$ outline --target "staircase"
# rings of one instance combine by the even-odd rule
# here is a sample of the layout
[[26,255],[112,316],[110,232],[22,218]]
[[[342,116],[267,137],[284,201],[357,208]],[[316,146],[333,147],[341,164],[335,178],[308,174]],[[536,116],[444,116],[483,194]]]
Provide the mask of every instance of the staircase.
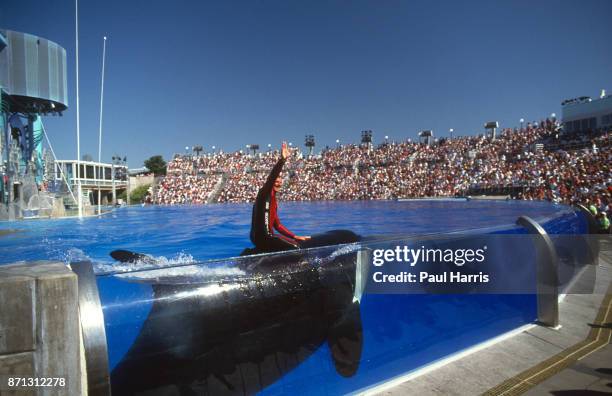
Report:
[[354,162],[353,165],[353,172],[356,177],[359,173],[359,165],[360,161],[358,157]]
[[90,198],[90,191],[88,190],[82,190],[82,202],[83,206],[89,206],[91,205]]
[[225,186],[228,178],[226,173],[223,173],[219,179],[217,183],[209,195],[206,202],[208,204],[212,203],[216,203],[220,194]]

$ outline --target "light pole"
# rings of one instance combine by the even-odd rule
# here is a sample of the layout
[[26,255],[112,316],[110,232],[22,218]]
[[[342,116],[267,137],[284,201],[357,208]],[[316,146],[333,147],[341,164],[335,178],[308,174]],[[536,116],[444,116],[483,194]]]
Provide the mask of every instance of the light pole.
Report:
[[77,182],[78,204],[78,214],[79,218],[83,218],[82,189],[80,175],[80,122],[79,99],[79,58],[78,29],[78,0],[75,0],[75,41],[76,77],[76,121],[77,143],[77,168],[76,172]]
[[[101,145],[102,141],[103,107],[104,85],[105,67],[105,58],[106,42],[107,38],[105,35],[103,38],[103,49],[102,64],[101,85],[100,106],[99,129],[99,140],[98,159],[98,163],[101,163]],[[102,214],[101,213],[101,187],[102,186],[98,185],[98,215]],[[100,176],[101,170],[100,166],[98,166],[98,183],[100,183],[101,175]]]
[[308,155],[309,157],[312,156],[313,150],[315,146],[315,139],[314,135],[306,135],[305,138],[305,142],[304,144],[305,146],[308,150]]
[[551,131],[555,129],[556,121],[556,113],[553,112],[551,115],[551,121],[552,125],[551,127]]
[[125,170],[126,174],[127,186],[127,191],[126,198],[127,204],[129,207],[130,203],[131,185],[130,180],[129,169],[127,161],[127,156],[125,156],[124,159]]
[[385,144],[389,144],[388,143],[389,136],[387,135],[385,135],[384,139],[385,137]]
[[454,129],[452,128],[449,129],[450,136],[450,140],[454,139],[453,138],[453,135]]
[[520,120],[521,128],[522,131],[523,129],[524,120],[522,117]]
[[338,139],[336,139],[337,148],[339,148],[340,140]]
[[114,207],[116,204],[116,195],[115,176],[115,172],[114,165],[115,167],[115,162],[118,157],[114,156],[112,158],[111,168],[112,186],[112,203]]

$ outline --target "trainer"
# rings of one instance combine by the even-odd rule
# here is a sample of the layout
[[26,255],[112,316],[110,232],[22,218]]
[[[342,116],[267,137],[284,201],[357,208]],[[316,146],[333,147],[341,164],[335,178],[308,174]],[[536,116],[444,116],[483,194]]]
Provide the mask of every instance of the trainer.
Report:
[[[277,212],[277,205],[276,194],[280,189],[282,185],[281,171],[289,155],[289,150],[285,141],[281,147],[281,157],[272,170],[263,186],[258,193],[253,207],[250,239],[255,246],[257,251],[261,253],[297,249],[300,247],[300,242],[310,239],[310,236],[297,236],[281,224]],[[279,233],[274,233],[275,229]]]

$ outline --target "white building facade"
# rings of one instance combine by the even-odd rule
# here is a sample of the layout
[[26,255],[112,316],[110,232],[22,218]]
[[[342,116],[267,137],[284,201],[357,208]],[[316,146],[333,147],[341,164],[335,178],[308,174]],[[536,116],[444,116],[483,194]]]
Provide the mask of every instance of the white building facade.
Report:
[[592,99],[588,97],[583,97],[575,99],[567,100],[562,103],[562,120],[564,131],[570,133],[577,132],[594,131],[600,129],[612,128],[612,95],[608,95],[597,99]]

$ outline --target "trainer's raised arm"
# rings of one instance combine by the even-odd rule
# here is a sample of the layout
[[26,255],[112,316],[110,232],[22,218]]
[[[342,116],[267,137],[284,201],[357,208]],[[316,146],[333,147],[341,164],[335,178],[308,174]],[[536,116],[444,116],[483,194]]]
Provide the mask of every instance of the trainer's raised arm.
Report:
[[281,147],[281,157],[282,159],[287,160],[289,156],[290,152],[289,150],[286,142],[282,142]]

